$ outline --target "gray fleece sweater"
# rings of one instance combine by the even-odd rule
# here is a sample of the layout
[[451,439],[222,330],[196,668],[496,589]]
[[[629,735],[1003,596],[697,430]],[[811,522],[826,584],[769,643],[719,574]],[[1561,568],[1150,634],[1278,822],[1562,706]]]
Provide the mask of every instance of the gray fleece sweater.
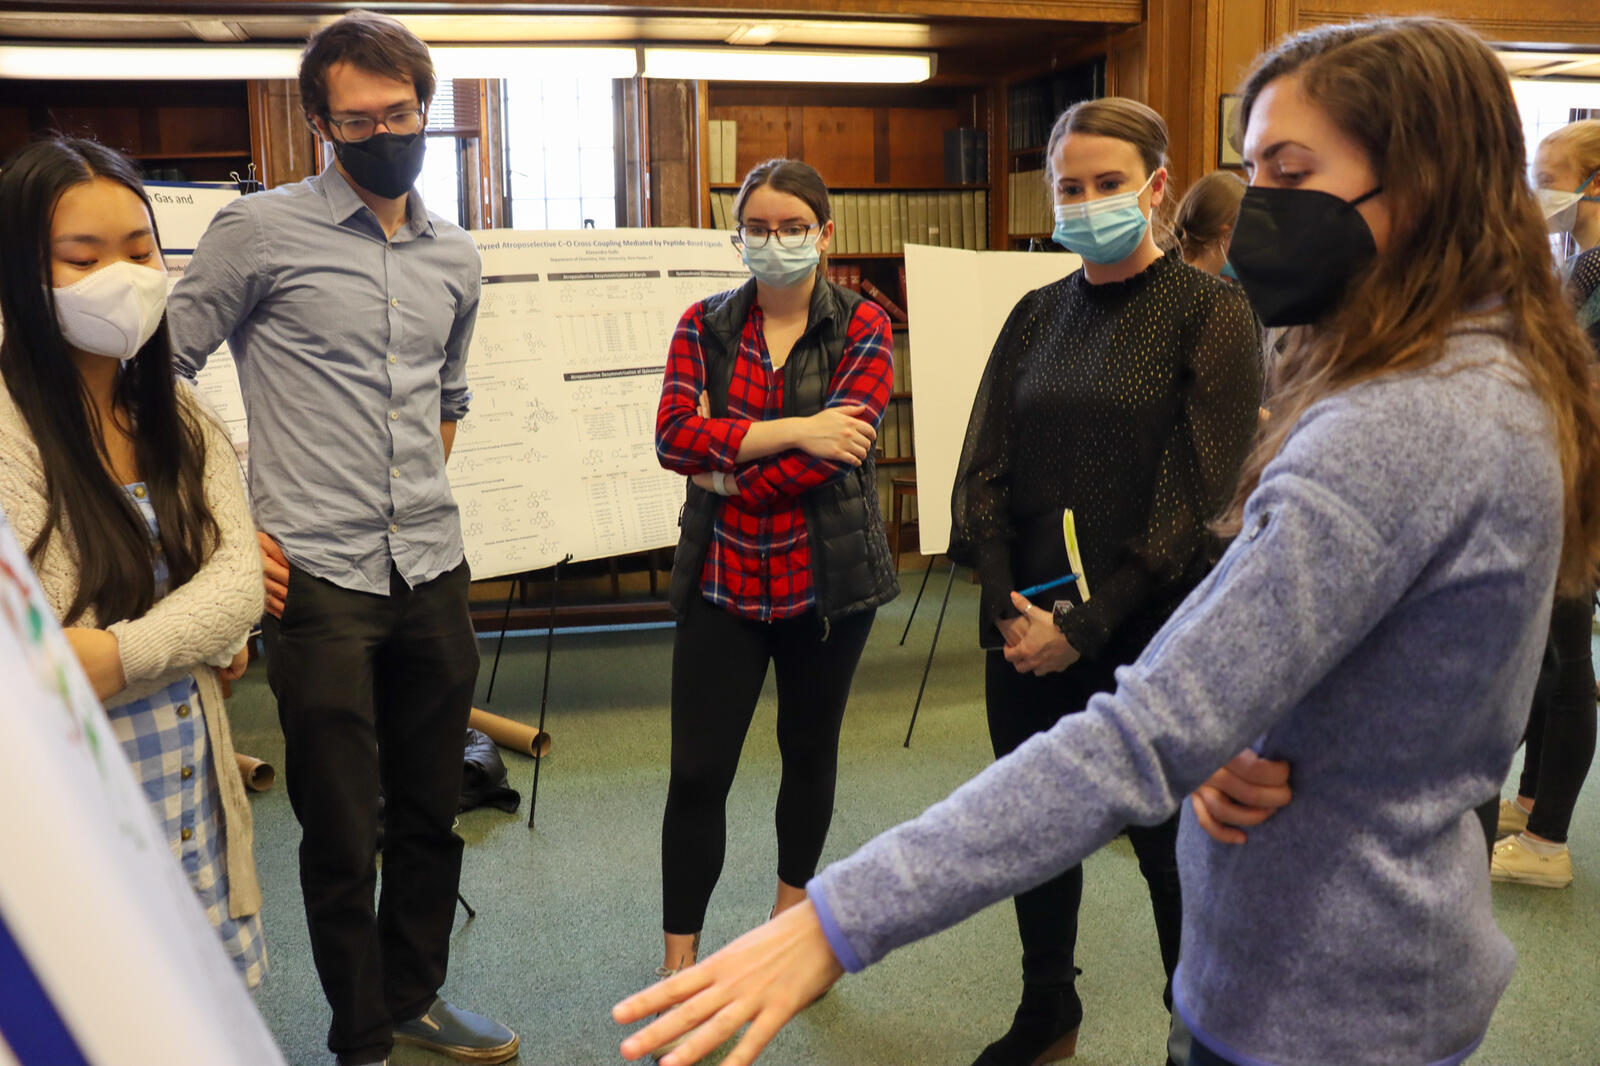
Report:
[[1246,746],[1292,764],[1294,800],[1237,847],[1212,842],[1185,807],[1179,843],[1184,903],[1183,955],[1174,994],[1196,1037],[1230,1059],[1290,1066],[1385,1066],[1457,1062],[1476,1047],[1513,969],[1514,950],[1493,921],[1482,832],[1472,808],[1497,794],[1522,731],[1545,636],[1561,539],[1562,485],[1550,418],[1519,372],[1506,339],[1476,322],[1453,335],[1443,362],[1428,373],[1393,375],[1346,390],[1307,410],[1247,505],[1243,533],[1132,666],[1118,670],[1119,686],[993,765],[939,804],[823,871],[809,886],[831,943],[847,969],[857,969],[1081,861],[1128,824],[1158,824],[1224,761]]

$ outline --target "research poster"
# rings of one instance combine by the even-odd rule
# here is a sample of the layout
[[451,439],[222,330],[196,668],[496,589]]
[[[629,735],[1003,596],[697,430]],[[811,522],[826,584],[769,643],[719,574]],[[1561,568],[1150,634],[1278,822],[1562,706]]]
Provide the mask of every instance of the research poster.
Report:
[[0,678],[4,678],[5,743],[0,745],[0,804],[10,815],[0,821],[0,1046],[0,1062],[32,1066],[114,1066],[125,1063],[205,1063],[217,1066],[271,1066],[284,1060],[163,836],[111,728],[6,522],[0,514]]
[[483,260],[483,290],[467,371],[473,395],[470,413],[460,424],[448,468],[474,577],[492,577],[552,565],[570,553],[576,561],[675,545],[686,480],[659,467],[654,448],[655,419],[669,344],[681,315],[693,302],[746,281],[748,274],[724,232],[698,229],[621,229],[569,231],[481,231],[474,234]]

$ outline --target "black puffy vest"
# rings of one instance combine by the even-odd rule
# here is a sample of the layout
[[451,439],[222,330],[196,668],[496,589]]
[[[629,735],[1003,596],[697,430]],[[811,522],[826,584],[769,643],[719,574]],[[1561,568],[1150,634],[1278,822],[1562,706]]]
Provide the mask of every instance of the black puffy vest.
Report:
[[[810,546],[814,595],[819,613],[828,621],[878,606],[898,596],[899,588],[879,508],[874,458],[869,454],[863,465],[800,496]],[[807,417],[823,410],[846,342],[846,329],[862,297],[820,278],[813,289],[808,324],[786,361],[783,416]],[[741,336],[757,293],[754,281],[707,299],[703,308],[701,337],[712,416],[726,417],[729,390]],[[690,483],[680,519],[681,530],[669,588],[669,601],[680,616],[700,590],[701,576],[723,497]]]

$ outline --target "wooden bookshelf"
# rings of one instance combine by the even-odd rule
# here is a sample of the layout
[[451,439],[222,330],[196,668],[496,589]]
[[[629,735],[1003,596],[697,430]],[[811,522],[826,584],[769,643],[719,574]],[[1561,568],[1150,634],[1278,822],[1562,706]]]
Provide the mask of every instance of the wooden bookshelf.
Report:
[[[1013,231],[1012,179],[1018,174],[1030,174],[1046,167],[1047,136],[1061,110],[1080,100],[1106,95],[1106,54],[1099,48],[1086,48],[1047,68],[1019,72],[1006,78],[994,92],[1000,103],[990,144],[1002,146],[992,153],[999,161],[991,178],[995,191],[991,198],[996,247],[1013,247],[1029,240],[1048,239],[1051,233]],[[1033,190],[1023,202],[1026,224],[1034,224]]]
[[28,139],[50,130],[93,137],[145,164],[147,175],[198,181],[228,181],[230,171],[244,172],[253,158],[248,87],[247,81],[145,81],[133,95],[124,82],[82,80],[7,81],[6,103],[0,107],[0,159],[21,147]]

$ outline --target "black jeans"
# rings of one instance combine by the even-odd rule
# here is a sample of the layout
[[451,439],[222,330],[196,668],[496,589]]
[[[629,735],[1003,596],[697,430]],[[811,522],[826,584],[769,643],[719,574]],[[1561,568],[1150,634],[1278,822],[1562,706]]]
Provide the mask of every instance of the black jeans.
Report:
[[[389,596],[350,591],[292,567],[283,617],[263,623],[268,672],[286,742],[285,769],[289,798],[301,828],[300,875],[313,955],[332,1016],[327,1046],[341,1056],[388,1054],[391,1026],[425,1010],[445,980],[463,846],[452,830],[461,788],[465,731],[477,674],[479,653],[467,607],[468,567],[464,564],[414,589],[393,571]],[[385,799],[383,899],[374,909],[379,788]]]
[[1596,684],[1591,639],[1592,599],[1557,598],[1553,606],[1546,656],[1531,709],[1518,794],[1535,799],[1527,828],[1528,833],[1556,842],[1566,842],[1573,810],[1596,750]]
[[[1094,661],[1080,661],[1063,672],[1039,677],[1020,673],[997,651],[988,652],[986,667],[986,699],[991,743],[997,758],[1007,755],[1034,734],[1050,729],[1062,715],[1081,711],[1095,693],[1115,691],[1114,669],[1136,659],[1137,651],[1124,655],[1111,650]],[[1081,864],[1014,898],[1023,950],[1023,981],[1028,984],[1069,985],[1075,980],[1074,954],[1083,883]],[[1156,826],[1127,826],[1127,831],[1149,889],[1161,955],[1167,978],[1163,999],[1170,1009],[1171,978],[1178,961],[1181,936],[1182,901],[1175,850],[1178,820],[1176,815]]]
[[770,662],[775,666],[778,698],[777,734],[783,770],[775,814],[778,849],[778,876],[784,883],[802,888],[815,873],[832,816],[840,729],[851,683],[876,614],[872,609],[834,621],[827,629],[814,611],[793,619],[765,623],[737,617],[697,595],[676,627],[671,692],[671,774],[662,831],[663,927],[668,934],[694,934],[702,929],[708,904],[724,863],[727,797]]

